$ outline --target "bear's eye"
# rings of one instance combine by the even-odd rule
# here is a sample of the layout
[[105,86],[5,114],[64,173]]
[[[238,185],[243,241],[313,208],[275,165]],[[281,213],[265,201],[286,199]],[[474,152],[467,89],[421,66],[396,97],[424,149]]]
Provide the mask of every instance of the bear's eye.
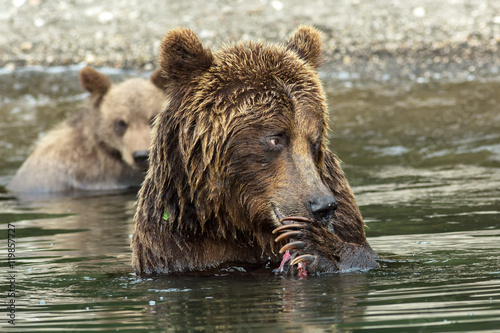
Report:
[[282,134],[277,134],[279,135],[266,136],[263,141],[264,142],[267,149],[271,151],[279,151],[283,149],[286,144],[286,137]]
[[155,119],[156,119],[156,116],[154,116],[150,118],[149,123],[151,127],[153,127]]
[[319,137],[318,139],[314,141],[312,139],[310,142],[310,149],[311,153],[314,158],[318,158],[320,153],[322,142],[322,137]]
[[271,138],[270,141],[271,144],[275,146],[279,145],[281,143],[279,138]]
[[321,145],[321,141],[317,141],[317,142],[313,144],[313,153],[316,154],[319,152]]
[[115,132],[116,132],[120,135],[124,134],[128,126],[126,122],[122,119],[119,119],[115,121],[114,128]]

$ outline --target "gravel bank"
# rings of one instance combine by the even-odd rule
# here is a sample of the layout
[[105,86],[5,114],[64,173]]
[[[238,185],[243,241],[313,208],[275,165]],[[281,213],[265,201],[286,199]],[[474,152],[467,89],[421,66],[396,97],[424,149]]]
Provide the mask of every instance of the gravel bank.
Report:
[[212,0],[208,2],[192,0],[153,1],[85,0],[66,1],[16,0],[0,0],[0,66],[8,69],[38,65],[45,66],[70,65],[84,62],[99,67],[112,67],[139,70],[150,70],[155,66],[157,49],[163,35],[171,28],[183,26],[193,29],[206,45],[214,46],[240,39],[282,41],[300,24],[312,24],[324,32],[327,62],[323,68],[325,75],[341,79],[372,79],[376,80],[461,78],[498,75],[500,66],[500,1],[434,0],[371,0],[326,0],[236,1]]

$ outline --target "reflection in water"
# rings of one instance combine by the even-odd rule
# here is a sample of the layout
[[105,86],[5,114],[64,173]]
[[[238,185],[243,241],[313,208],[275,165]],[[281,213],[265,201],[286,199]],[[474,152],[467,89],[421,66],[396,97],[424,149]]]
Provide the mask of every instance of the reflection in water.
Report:
[[[16,282],[18,286],[19,313],[16,327],[39,328],[41,318],[50,326],[55,325],[67,328],[79,327],[78,322],[98,317],[103,308],[99,303],[106,302],[106,298],[117,290],[106,292],[106,285],[112,284],[114,289],[117,283],[109,278],[117,274],[124,276],[130,275],[129,235],[132,230],[132,218],[134,210],[135,193],[117,193],[113,195],[91,195],[76,197],[49,197],[35,201],[3,201],[2,206],[7,205],[11,207],[13,213],[0,213],[0,223],[6,223],[7,218],[18,230],[16,248]],[[68,312],[69,316],[61,314],[61,309]],[[73,313],[82,311],[81,315]],[[73,324],[71,318],[76,319]]]
[[[86,331],[100,330],[141,331],[348,332],[365,330],[385,332],[496,331],[500,315],[500,144],[499,81],[486,82],[403,84],[397,87],[365,84],[347,88],[341,83],[326,84],[332,113],[330,144],[346,163],[345,168],[368,225],[367,232],[371,246],[381,255],[381,269],[358,274],[326,275],[304,279],[276,277],[266,270],[235,272],[222,271],[210,276],[188,275],[142,279],[135,276],[130,265],[129,236],[132,232],[135,193],[90,193],[86,196],[64,197],[13,197],[3,189],[28,153],[34,141],[55,123],[68,116],[84,96],[77,85],[77,69],[63,74],[26,71],[0,75],[0,118],[0,225],[0,254],[2,271],[9,272],[6,262],[7,224],[12,222],[18,231],[16,241],[17,331],[73,330]],[[7,295],[8,285],[1,283],[0,295]],[[4,321],[0,321],[0,331],[12,329]]]
[[184,326],[202,329],[209,327],[230,331],[242,330],[259,331],[293,331],[302,332],[310,330],[337,330],[337,324],[351,322],[353,318],[363,316],[364,307],[357,304],[367,293],[367,278],[362,274],[350,274],[341,276],[330,276],[319,279],[283,279],[265,276],[213,279],[195,279],[181,284],[171,279],[153,282],[153,295],[150,299],[154,302],[155,306],[145,306],[145,311],[153,314],[157,329],[173,330]]
[[[396,291],[384,291],[371,294],[366,300],[371,303],[379,303],[378,305],[367,307],[365,314],[366,321],[364,328],[391,330],[396,332],[413,328],[424,332],[443,325],[451,325],[445,331],[473,331],[482,325],[493,328],[498,328],[498,311],[500,307],[500,300],[498,300],[500,285],[500,281],[480,281],[469,283],[460,283],[450,286],[433,284],[423,287],[400,288]],[[497,296],[496,301],[490,296]],[[484,304],[491,304],[486,308]]]

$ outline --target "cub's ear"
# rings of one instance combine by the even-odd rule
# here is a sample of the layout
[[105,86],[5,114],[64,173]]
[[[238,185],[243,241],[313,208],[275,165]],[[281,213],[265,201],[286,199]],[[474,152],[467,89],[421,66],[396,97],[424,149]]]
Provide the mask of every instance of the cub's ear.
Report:
[[309,26],[300,26],[293,34],[287,43],[286,48],[291,51],[297,53],[299,57],[309,63],[313,68],[318,69],[324,61],[323,57],[322,46],[322,41],[321,32],[313,27]]
[[163,91],[164,91],[168,81],[163,75],[161,71],[161,70],[158,69],[151,74],[150,81],[157,87]]
[[97,71],[92,68],[87,66],[82,69],[79,74],[79,78],[81,86],[95,97],[104,96],[107,92],[111,86],[111,82],[107,76]]
[[182,28],[178,28],[167,33],[162,42],[159,58],[159,62],[163,76],[170,83],[176,85],[185,85],[191,83],[197,77],[210,68],[214,60],[211,51],[205,48],[191,29]]

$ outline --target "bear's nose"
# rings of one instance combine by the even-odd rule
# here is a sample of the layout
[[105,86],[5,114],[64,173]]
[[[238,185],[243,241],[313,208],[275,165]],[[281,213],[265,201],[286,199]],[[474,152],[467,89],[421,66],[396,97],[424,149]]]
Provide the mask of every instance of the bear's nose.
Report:
[[148,163],[149,151],[147,150],[141,150],[139,151],[134,151],[132,155],[133,158],[135,163],[136,164],[142,167],[147,167]]
[[338,206],[338,202],[333,195],[329,195],[323,196],[313,198],[309,200],[309,207],[315,219],[316,219],[322,222],[326,222],[332,218],[334,213]]

